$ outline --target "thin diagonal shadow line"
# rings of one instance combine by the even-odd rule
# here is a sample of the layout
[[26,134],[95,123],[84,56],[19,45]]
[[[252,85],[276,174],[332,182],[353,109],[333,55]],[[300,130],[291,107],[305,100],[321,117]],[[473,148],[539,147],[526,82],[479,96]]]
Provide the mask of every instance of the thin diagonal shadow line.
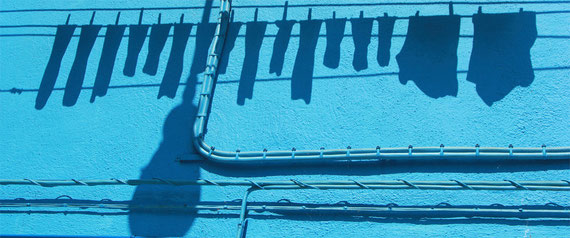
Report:
[[[397,76],[400,72],[387,72],[383,73],[361,74],[340,75],[318,76],[313,77],[314,80],[319,80],[341,78],[363,78],[383,76]],[[141,88],[158,87],[161,85],[159,84],[133,84],[129,85],[119,85],[109,86],[109,89]],[[39,89],[23,89],[14,88],[10,89],[4,89],[0,90],[0,93],[5,93],[20,94],[26,92],[37,92]],[[562,70],[566,70],[570,69],[570,66],[562,66],[560,67],[552,67],[534,68],[534,71],[545,71]],[[288,81],[292,79],[289,77],[282,77],[280,78],[266,78],[256,79],[256,82],[265,82],[284,81]],[[240,80],[227,80],[223,81],[218,81],[217,84],[227,84],[238,83]],[[464,74],[468,72],[467,70],[458,70],[457,73],[460,74]],[[81,90],[92,90],[94,87],[82,87]],[[54,88],[53,91],[61,91],[66,89],[61,87],[59,88]],[[181,86],[188,85],[185,83],[180,83]],[[197,84],[202,84],[202,82],[197,82]]]

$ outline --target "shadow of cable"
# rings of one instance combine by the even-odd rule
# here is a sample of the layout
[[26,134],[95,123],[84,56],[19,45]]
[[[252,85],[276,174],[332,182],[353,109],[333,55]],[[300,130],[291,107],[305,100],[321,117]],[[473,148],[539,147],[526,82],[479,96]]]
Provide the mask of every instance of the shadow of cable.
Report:
[[394,161],[388,160],[372,162],[347,162],[335,164],[326,163],[315,164],[290,163],[282,165],[275,164],[255,165],[241,165],[235,164],[229,165],[219,164],[208,161],[203,162],[202,168],[210,172],[226,176],[237,177],[256,177],[286,175],[308,175],[312,174],[331,175],[346,175],[363,176],[368,175],[414,173],[498,173],[511,172],[534,171],[565,170],[570,169],[570,164],[566,161],[553,160],[537,161],[530,161],[523,163],[519,161],[458,161],[454,160],[432,159],[434,160],[416,161]]

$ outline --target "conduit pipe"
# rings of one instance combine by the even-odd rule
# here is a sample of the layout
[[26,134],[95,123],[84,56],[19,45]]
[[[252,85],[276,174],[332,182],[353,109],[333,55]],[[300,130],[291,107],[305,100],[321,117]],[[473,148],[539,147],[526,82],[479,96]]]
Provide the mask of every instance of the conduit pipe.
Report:
[[[314,163],[330,163],[363,161],[367,162],[383,160],[414,160],[437,159],[470,160],[508,160],[512,159],[521,160],[570,160],[570,147],[548,147],[544,144],[540,147],[515,148],[511,144],[508,148],[500,147],[481,147],[477,144],[473,147],[446,147],[442,144],[438,147],[415,147],[411,146],[399,148],[383,148],[379,147],[364,149],[353,149],[349,146],[345,149],[297,150],[293,148],[289,151],[270,151],[266,149],[262,151],[225,151],[217,149],[204,141],[207,121],[213,97],[217,74],[217,69],[222,53],[228,27],[230,12],[232,11],[231,0],[221,0],[219,16],[215,35],[212,42],[199,100],[197,115],[195,119],[193,144],[199,154],[206,159],[215,162],[229,164],[258,165],[263,164]],[[187,161],[191,159],[179,158],[179,161]]]
[[436,181],[394,180],[311,180],[297,180],[293,179],[287,180],[208,180],[204,179],[194,180],[175,180],[156,178],[154,179],[129,179],[123,180],[119,179],[79,180],[74,179],[68,180],[43,180],[21,179],[0,179],[0,185],[30,185],[46,187],[71,186],[91,186],[114,185],[128,185],[132,186],[147,185],[193,186],[244,186],[256,189],[266,190],[313,189],[410,189],[435,190],[533,190],[556,191],[570,191],[570,180],[540,181],[515,181],[511,180],[497,181],[478,181],[460,180]]
[[[258,203],[255,205],[248,205],[246,210],[260,213],[267,212],[282,214],[284,213],[305,214],[329,214],[362,215],[381,217],[427,217],[432,218],[475,217],[528,218],[570,218],[570,208],[557,205],[532,206],[512,207],[500,205],[492,206],[455,206],[447,204],[443,204],[429,207],[427,206],[402,206],[395,204],[391,204],[383,206],[340,204],[331,205],[329,204],[302,204],[290,203],[263,205]],[[42,208],[91,209],[122,210],[159,210],[185,212],[204,211],[241,211],[243,206],[237,205],[170,205],[166,204],[162,205],[136,205],[125,203],[103,203],[63,201],[61,202],[34,202],[23,200],[22,201],[6,202],[0,202],[0,207],[11,208],[17,208],[38,209]]]

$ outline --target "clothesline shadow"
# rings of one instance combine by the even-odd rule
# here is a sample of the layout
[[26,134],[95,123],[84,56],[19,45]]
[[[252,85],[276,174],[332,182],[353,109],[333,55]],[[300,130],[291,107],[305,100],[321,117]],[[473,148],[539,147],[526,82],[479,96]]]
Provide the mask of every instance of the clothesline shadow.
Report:
[[[320,20],[312,19],[310,8],[306,20],[287,20],[287,8],[285,3],[283,19],[274,22],[278,30],[273,43],[269,72],[281,76],[294,24],[300,24],[298,47],[291,76],[291,99],[310,103],[314,76],[317,41],[322,32],[326,32],[326,45],[323,61],[325,67],[335,69],[339,67],[342,39],[346,36],[345,25],[350,21],[354,48],[352,66],[355,71],[360,71],[368,68],[368,57],[374,20],[378,22],[378,45],[371,46],[377,48],[377,61],[380,67],[389,66],[391,42],[396,18],[385,16],[374,18],[363,17],[364,13],[353,19],[336,18],[334,11],[331,19]],[[476,90],[485,103],[490,106],[505,97],[516,86],[528,87],[532,82],[534,75],[530,57],[530,49],[536,38],[536,14],[531,12],[500,14],[475,14],[473,20],[475,27],[474,41],[467,80],[476,83]],[[427,97],[436,98],[458,95],[457,70],[457,52],[459,37],[459,16],[451,14],[442,16],[413,16],[409,18],[407,37],[401,50],[395,58],[400,69],[398,75],[402,84],[412,81]],[[161,55],[171,28],[174,28],[173,41],[165,73],[160,84],[158,98],[165,96],[174,99],[183,69],[181,62],[184,54],[185,42],[189,39],[193,24],[161,24],[159,14],[159,24],[147,25],[141,24],[128,26],[129,34],[127,53],[123,74],[131,78],[135,75],[137,62],[144,43],[149,37],[148,53],[142,72],[151,75],[156,75]],[[257,9],[253,21],[244,23],[231,21],[225,46],[218,73],[224,74],[230,61],[230,52],[235,48],[235,42],[245,26],[245,53],[238,86],[237,104],[244,105],[246,98],[252,99],[259,66],[259,56],[269,22],[257,20]],[[101,26],[97,25],[80,25],[81,33],[75,57],[65,89],[63,106],[74,106],[82,89],[88,58]],[[96,97],[105,96],[109,87],[118,50],[127,25],[107,25],[103,48],[90,101],[94,102]],[[44,73],[36,100],[36,109],[42,109],[46,104],[55,84],[63,56],[75,29],[76,25],[60,25],[57,29],[51,56]],[[503,24],[492,24],[498,20]],[[198,31],[197,38],[201,37]]]

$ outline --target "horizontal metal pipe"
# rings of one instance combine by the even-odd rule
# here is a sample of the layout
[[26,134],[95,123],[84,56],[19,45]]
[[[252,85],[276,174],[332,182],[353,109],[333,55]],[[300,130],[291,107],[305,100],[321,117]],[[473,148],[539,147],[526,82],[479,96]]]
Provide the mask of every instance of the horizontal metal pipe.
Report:
[[[204,142],[206,130],[206,123],[212,101],[213,91],[216,81],[218,63],[222,52],[229,19],[228,17],[232,9],[229,2],[221,0],[220,14],[215,36],[212,42],[207,65],[207,73],[205,73],[198,105],[199,110],[195,120],[193,144],[199,154],[206,159],[219,163],[253,165],[274,163],[278,164],[303,163],[329,163],[382,160],[384,159],[403,160],[436,159],[434,158],[475,160],[486,159],[501,160],[505,159],[530,160],[543,159],[570,160],[570,147],[552,147],[515,148],[511,145],[507,148],[497,147],[443,147],[411,147],[392,148],[346,149],[318,150],[280,151],[228,151],[218,150]],[[182,157],[179,161],[186,161]]]
[[[283,205],[247,205],[247,211],[263,212],[284,213],[290,212],[297,213],[325,213],[365,215],[372,215],[382,217],[435,217],[439,218],[450,217],[504,217],[527,218],[565,218],[570,219],[570,210],[566,207],[551,207],[544,206],[540,208],[526,208],[475,206],[436,206],[430,207],[408,206],[366,206],[344,205],[308,205],[287,204]],[[22,202],[17,202],[13,203],[0,203],[0,207],[11,208],[50,208],[105,209],[134,210],[166,210],[195,211],[199,210],[212,211],[239,211],[244,207],[241,205],[135,205],[123,203],[116,204],[94,203],[68,203],[64,202],[54,203]]]
[[118,179],[96,180],[43,180],[21,179],[0,179],[0,185],[33,185],[46,187],[67,186],[89,186],[112,185],[129,185],[133,186],[144,185],[200,186],[245,186],[263,189],[375,189],[415,189],[438,190],[535,190],[556,191],[570,191],[570,184],[569,180],[549,181],[461,181],[457,180],[441,181],[419,181],[397,180],[367,180],[357,181],[353,180],[337,181],[318,181],[278,180],[274,181],[270,180],[261,180],[257,181],[247,180],[176,180],[155,178],[157,179],[132,179],[122,180]]

